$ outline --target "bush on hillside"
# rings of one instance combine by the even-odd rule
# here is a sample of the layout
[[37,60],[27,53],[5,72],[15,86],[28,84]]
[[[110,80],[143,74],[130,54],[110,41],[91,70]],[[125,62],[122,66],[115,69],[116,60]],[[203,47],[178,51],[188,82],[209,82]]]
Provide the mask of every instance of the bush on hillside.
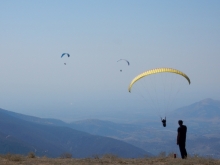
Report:
[[62,159],[67,158],[72,158],[72,154],[67,152],[63,153],[60,155],[60,158],[64,158]]
[[29,152],[28,154],[28,158],[36,158],[35,153],[33,152]]

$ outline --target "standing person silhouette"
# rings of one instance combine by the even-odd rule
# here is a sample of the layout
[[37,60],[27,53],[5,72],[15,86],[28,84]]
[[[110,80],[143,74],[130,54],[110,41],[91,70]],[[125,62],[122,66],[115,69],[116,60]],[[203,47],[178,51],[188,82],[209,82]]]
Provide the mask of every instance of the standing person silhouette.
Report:
[[187,157],[187,152],[185,146],[186,142],[186,138],[187,128],[184,124],[183,126],[183,121],[181,120],[178,121],[179,127],[177,130],[178,134],[177,135],[177,145],[179,145],[179,147],[182,159],[186,159]]

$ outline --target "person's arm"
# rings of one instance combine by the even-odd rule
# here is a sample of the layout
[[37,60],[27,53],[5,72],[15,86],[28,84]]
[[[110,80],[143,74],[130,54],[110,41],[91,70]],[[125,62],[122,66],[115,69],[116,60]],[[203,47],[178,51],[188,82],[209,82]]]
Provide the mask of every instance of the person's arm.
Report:
[[177,145],[179,145],[179,142],[180,134],[178,130],[177,139]]

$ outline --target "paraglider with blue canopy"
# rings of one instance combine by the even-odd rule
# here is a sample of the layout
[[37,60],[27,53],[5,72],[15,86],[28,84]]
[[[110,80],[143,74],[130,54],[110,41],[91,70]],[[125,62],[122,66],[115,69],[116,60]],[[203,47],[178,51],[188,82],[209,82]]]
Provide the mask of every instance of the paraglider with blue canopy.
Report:
[[[62,59],[65,55],[68,57],[70,57],[70,54],[68,53],[63,53],[61,56]],[[66,63],[63,64],[66,65]]]

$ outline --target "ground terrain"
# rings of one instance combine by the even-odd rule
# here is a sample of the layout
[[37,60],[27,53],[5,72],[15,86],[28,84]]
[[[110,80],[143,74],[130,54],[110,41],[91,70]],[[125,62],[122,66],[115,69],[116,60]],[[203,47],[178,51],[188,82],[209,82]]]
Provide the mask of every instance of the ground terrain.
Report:
[[105,155],[102,157],[95,156],[92,158],[85,158],[81,159],[71,158],[52,158],[42,157],[36,158],[38,157],[31,158],[30,156],[14,155],[6,154],[8,155],[1,155],[0,158],[0,164],[3,165],[126,165],[124,164],[131,165],[153,165],[151,164],[158,165],[215,165],[220,164],[220,160],[211,158],[198,157],[194,156],[195,157],[190,157],[187,159],[173,158],[171,155],[166,157],[165,156],[161,156],[150,158],[127,159],[121,158],[116,157],[118,156],[109,155]]

